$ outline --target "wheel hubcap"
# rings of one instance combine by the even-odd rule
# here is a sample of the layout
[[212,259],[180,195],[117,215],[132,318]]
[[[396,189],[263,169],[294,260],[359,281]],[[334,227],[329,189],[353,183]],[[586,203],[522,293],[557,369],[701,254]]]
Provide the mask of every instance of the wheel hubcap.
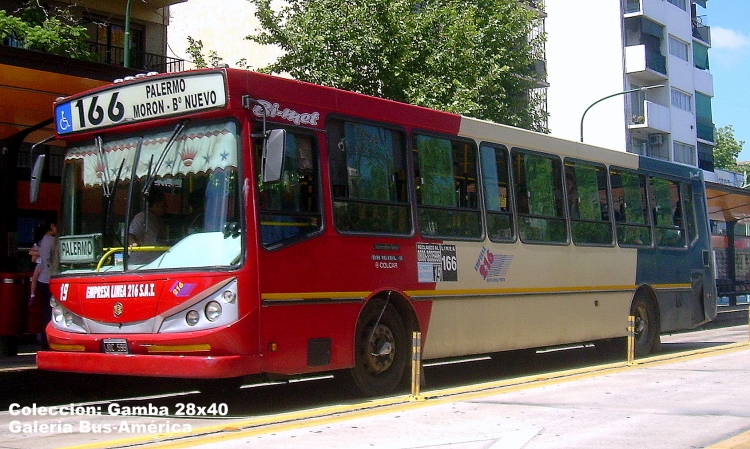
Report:
[[394,347],[395,345],[395,340],[391,330],[387,327],[380,324],[374,328],[370,328],[366,331],[369,338],[366,347],[366,358],[365,362],[368,372],[375,374],[381,373],[387,370],[393,363],[395,355]]
[[646,311],[644,307],[638,307],[635,313],[635,326],[634,330],[636,339],[641,340],[646,337],[647,332],[648,320],[648,316]]

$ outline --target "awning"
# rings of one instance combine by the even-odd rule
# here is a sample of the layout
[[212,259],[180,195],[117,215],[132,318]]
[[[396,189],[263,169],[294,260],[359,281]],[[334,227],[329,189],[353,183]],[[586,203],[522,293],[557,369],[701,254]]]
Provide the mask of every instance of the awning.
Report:
[[[89,79],[68,75],[20,67],[12,65],[0,64],[0,140],[4,139],[53,117],[53,103],[59,96],[66,96],[102,85],[103,81]],[[53,134],[55,129],[51,124],[47,127],[34,132],[27,139],[32,142],[39,141]]]
[[746,219],[750,219],[750,190],[735,187],[711,182],[706,182],[706,192],[708,204],[708,211],[710,219],[718,221],[723,221],[728,222]]
[[[7,139],[53,117],[53,104],[56,98],[66,96],[103,85],[115,79],[130,75],[136,75],[138,71],[119,67],[28,50],[0,45],[0,141]],[[54,134],[54,127],[50,125],[26,135],[26,142],[36,143]]]

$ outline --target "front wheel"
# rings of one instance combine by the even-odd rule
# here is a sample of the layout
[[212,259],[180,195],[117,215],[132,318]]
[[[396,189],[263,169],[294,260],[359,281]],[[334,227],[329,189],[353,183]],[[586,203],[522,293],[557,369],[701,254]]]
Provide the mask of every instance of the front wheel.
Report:
[[655,306],[652,301],[641,295],[635,297],[631,306],[631,314],[634,318],[634,331],[635,335],[634,348],[635,357],[640,357],[648,355],[658,347],[659,343],[659,325]]
[[368,396],[382,396],[393,392],[404,385],[405,373],[410,357],[410,347],[405,325],[400,315],[393,306],[382,300],[373,300],[362,313],[357,325],[355,337],[355,364],[350,372],[353,382],[359,391]]

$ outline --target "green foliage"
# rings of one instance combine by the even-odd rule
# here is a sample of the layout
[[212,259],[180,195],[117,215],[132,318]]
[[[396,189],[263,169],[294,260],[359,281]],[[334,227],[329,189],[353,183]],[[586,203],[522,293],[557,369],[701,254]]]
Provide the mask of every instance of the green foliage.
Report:
[[286,53],[276,61],[261,70],[270,73],[287,73],[298,79],[513,125],[543,131],[546,117],[528,92],[537,85],[530,69],[539,58],[534,55],[545,35],[532,33],[538,17],[534,11],[515,1],[491,0],[472,2],[453,0],[415,2],[411,0],[367,0],[359,2],[336,0],[289,0],[276,12],[271,7],[271,0],[250,0],[255,6],[262,29],[246,38],[264,45],[278,45]]
[[203,45],[202,40],[196,40],[190,36],[187,37],[189,45],[186,51],[192,63],[198,68],[217,67],[223,63],[222,59],[215,50],[210,50],[208,54],[208,62],[203,55]]
[[737,162],[737,158],[743,148],[745,142],[736,140],[734,136],[734,129],[732,125],[727,125],[716,130],[716,145],[714,149],[714,167],[736,172],[743,172]]
[[8,14],[5,10],[0,10],[0,39],[12,38],[24,48],[80,59],[90,59],[91,55],[88,49],[86,28],[77,24],[69,10],[60,8],[48,9],[39,5],[33,1],[28,1],[18,15]]

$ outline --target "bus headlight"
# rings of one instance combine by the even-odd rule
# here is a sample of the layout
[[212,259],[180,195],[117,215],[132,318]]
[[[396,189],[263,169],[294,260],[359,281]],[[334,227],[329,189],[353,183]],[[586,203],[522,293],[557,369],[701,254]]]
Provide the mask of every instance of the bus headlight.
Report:
[[62,308],[63,307],[55,306],[52,310],[52,318],[55,323],[61,323],[63,320],[65,314]]
[[51,323],[56,329],[68,332],[85,333],[86,331],[83,319],[63,306],[56,302],[55,303],[51,315]]
[[203,292],[199,292],[190,300],[183,304],[172,309],[166,313],[159,327],[158,333],[174,333],[190,331],[190,332],[217,328],[230,325],[239,319],[239,299],[237,283],[237,279],[228,279],[217,285],[208,288]]
[[222,294],[222,298],[225,302],[229,304],[233,304],[235,302],[236,298],[236,292],[233,290],[225,290]]
[[199,321],[200,317],[200,314],[195,310],[190,310],[186,315],[186,320],[187,324],[191,326],[195,326]]
[[219,319],[222,313],[222,308],[220,304],[215,301],[211,301],[206,305],[205,309],[205,313],[206,317],[210,322],[214,322]]

